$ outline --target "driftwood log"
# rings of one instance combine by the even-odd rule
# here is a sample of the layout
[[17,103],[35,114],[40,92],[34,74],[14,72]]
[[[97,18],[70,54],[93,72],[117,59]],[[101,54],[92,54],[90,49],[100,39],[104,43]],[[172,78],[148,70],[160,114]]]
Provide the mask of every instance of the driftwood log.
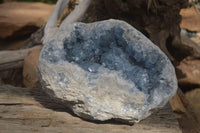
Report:
[[175,114],[176,119],[168,103],[163,109],[156,113],[155,113],[145,120],[139,123],[132,126],[128,125],[120,124],[115,123],[115,121],[110,121],[99,123],[85,121],[75,116],[67,109],[59,103],[59,104],[54,101],[47,96],[40,88],[24,88],[14,87],[9,85],[5,85],[0,87],[0,128],[3,133],[20,132],[20,133],[31,132],[48,132],[52,133],[63,132],[82,133],[87,132],[95,132],[99,133],[104,132],[123,132],[128,133],[130,132],[135,133],[139,132],[144,133],[154,133],[156,132],[163,133],[167,132],[172,133],[199,133],[200,129],[199,123],[196,119],[189,107],[189,104],[180,90],[178,92],[170,101],[171,106]]
[[86,121],[74,116],[74,114],[65,112],[67,109],[59,103],[56,103],[42,92],[40,88],[21,88],[5,85],[7,86],[0,86],[0,131],[3,133],[11,133],[15,132],[24,133],[42,132],[55,133],[62,133],[66,132],[75,133],[103,133],[107,132],[112,133],[122,133],[120,132],[129,133],[164,133],[182,133],[179,127],[179,125],[168,103],[166,107],[139,123],[131,126],[118,123],[118,124],[113,121],[101,122],[99,123]]
[[[31,132],[44,132],[55,133],[68,132],[75,133],[94,132],[101,133],[106,132],[117,133],[123,132],[128,133],[130,132],[135,133],[139,132],[144,133],[153,133],[157,132],[162,133],[199,133],[200,129],[200,125],[189,106],[189,104],[180,90],[179,90],[177,95],[176,95],[170,100],[170,106],[168,103],[163,109],[162,108],[159,112],[155,113],[145,120],[139,123],[132,126],[128,125],[120,124],[115,123],[115,121],[110,121],[99,123],[85,121],[75,116],[67,109],[61,104],[56,102],[48,97],[40,88],[26,88],[14,87],[9,85],[0,86],[0,128],[3,133],[7,133],[18,132],[22,133]],[[171,106],[174,112],[173,113],[170,107],[171,104]],[[176,118],[175,119],[174,114],[175,113]]]
[[1,51],[0,54],[0,71],[5,70],[16,68],[21,68],[23,65],[24,59],[28,54],[31,50],[36,49],[41,49],[41,46],[36,46],[31,48],[19,50],[13,51]]
[[44,31],[43,44],[44,44],[50,39],[52,35],[54,35],[56,31],[60,28],[60,29],[67,25],[67,24],[72,23],[77,21],[84,15],[88,8],[91,2],[91,0],[82,0],[82,2],[79,2],[79,3],[75,8],[61,23],[59,27],[57,27],[58,23],[58,21],[67,5],[70,1],[71,0],[58,0],[58,1],[45,27]]

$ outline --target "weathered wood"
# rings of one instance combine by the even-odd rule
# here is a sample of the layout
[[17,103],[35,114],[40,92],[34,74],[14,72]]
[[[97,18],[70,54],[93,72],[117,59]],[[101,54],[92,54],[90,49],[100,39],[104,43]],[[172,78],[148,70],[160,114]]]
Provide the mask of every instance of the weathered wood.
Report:
[[84,15],[88,8],[92,0],[82,0],[84,1],[80,2],[80,4],[76,7],[75,8],[64,20],[61,24],[60,27],[61,29],[65,27],[65,26],[69,24],[77,21]]
[[19,68],[23,66],[24,61],[22,60],[18,60],[20,61],[14,61],[3,64],[0,64],[0,71],[12,69]]
[[181,128],[183,133],[200,133],[200,123],[195,116],[195,115],[191,108],[190,109],[190,104],[188,102],[186,98],[180,89],[179,88],[178,92],[170,101],[171,106],[179,123],[180,127]]
[[[181,39],[182,45],[179,44],[178,47],[181,47],[183,48],[181,49],[185,48],[185,47],[190,50],[185,50],[184,52],[182,49],[182,53],[185,52],[185,54],[187,54],[191,57],[189,58],[193,58],[200,59],[200,46],[193,41],[186,35],[182,33],[181,34]],[[180,49],[182,48],[178,48]]]
[[23,66],[23,61],[24,59],[28,54],[31,50],[36,49],[40,49],[43,47],[41,46],[36,46],[31,48],[19,50],[9,51],[8,50],[4,51],[0,51],[0,71],[5,70],[16,68],[19,68]]
[[44,30],[44,36],[43,41],[44,43],[47,42],[50,37],[56,32],[58,27],[57,26],[58,19],[59,19],[62,13],[70,1],[71,0],[58,0],[54,9],[49,18]]
[[73,133],[90,133],[88,132],[97,133],[103,133],[107,132],[112,133],[122,133],[120,132],[129,133],[181,133],[178,123],[173,114],[169,104],[158,112],[153,114],[153,115],[137,124],[133,125],[133,126],[122,124],[117,123],[113,121],[101,122],[91,122],[85,121],[75,116],[66,108],[50,99],[46,94],[42,92],[40,88],[19,88],[11,86],[6,85],[4,86],[0,86],[0,128],[1,132],[6,133],[28,133],[37,132],[60,133],[64,132]]
[[44,33],[44,29],[45,25],[44,25],[40,27],[37,31],[32,34],[31,35],[28,39],[26,45],[25,45],[21,47],[19,48],[21,49],[25,49],[33,47],[38,45],[42,45],[43,43],[42,44],[42,40]]
[[[57,26],[59,18],[61,17],[61,15],[66,7],[70,1],[68,0],[58,0],[54,9],[45,27],[43,40],[43,44],[45,44],[51,37],[52,36],[57,32],[58,28]],[[60,28],[62,28],[69,24],[77,21],[83,16],[90,4],[92,0],[82,0],[82,1],[78,3],[78,7],[77,5],[74,10],[64,19],[60,26]]]

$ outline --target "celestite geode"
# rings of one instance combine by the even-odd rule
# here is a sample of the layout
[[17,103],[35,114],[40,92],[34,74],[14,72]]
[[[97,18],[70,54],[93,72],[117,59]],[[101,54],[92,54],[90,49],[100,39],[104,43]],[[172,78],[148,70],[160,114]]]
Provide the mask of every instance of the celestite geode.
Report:
[[43,88],[51,97],[64,103],[76,114],[84,119],[105,121],[103,120],[114,119],[130,123],[138,122],[151,114],[153,110],[163,107],[175,93],[177,89],[177,81],[174,68],[164,53],[155,45],[141,33],[124,21],[114,20],[108,20],[89,24],[77,23],[69,24],[65,29],[59,30],[43,48],[37,65],[38,72]]

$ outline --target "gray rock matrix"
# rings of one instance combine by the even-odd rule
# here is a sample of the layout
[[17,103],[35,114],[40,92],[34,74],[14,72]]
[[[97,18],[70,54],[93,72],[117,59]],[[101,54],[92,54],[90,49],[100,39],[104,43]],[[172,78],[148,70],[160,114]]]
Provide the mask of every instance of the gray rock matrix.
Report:
[[43,48],[41,52],[37,66],[38,74],[44,90],[53,98],[64,103],[77,115],[85,119],[92,120],[98,120],[102,121],[112,119],[130,123],[138,122],[148,116],[154,111],[164,106],[172,96],[176,93],[177,87],[177,81],[174,68],[171,63],[163,52],[141,33],[130,25],[123,21],[115,20],[112,19],[104,21],[87,24],[81,23],[76,23],[70,24],[64,29],[58,31],[54,36]]

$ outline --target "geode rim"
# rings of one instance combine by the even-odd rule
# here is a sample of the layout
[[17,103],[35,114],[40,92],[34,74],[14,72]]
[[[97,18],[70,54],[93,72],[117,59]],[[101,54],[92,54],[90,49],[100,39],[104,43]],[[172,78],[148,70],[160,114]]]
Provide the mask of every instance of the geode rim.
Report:
[[37,65],[38,75],[44,90],[52,97],[63,102],[76,114],[84,119],[105,121],[104,120],[114,119],[128,122],[129,123],[138,122],[151,114],[153,110],[163,107],[173,95],[175,95],[177,88],[177,81],[174,68],[170,61],[162,51],[141,33],[124,21],[116,20],[112,19],[88,24],[80,23],[74,23],[57,32],[47,44],[46,43],[42,50]]

